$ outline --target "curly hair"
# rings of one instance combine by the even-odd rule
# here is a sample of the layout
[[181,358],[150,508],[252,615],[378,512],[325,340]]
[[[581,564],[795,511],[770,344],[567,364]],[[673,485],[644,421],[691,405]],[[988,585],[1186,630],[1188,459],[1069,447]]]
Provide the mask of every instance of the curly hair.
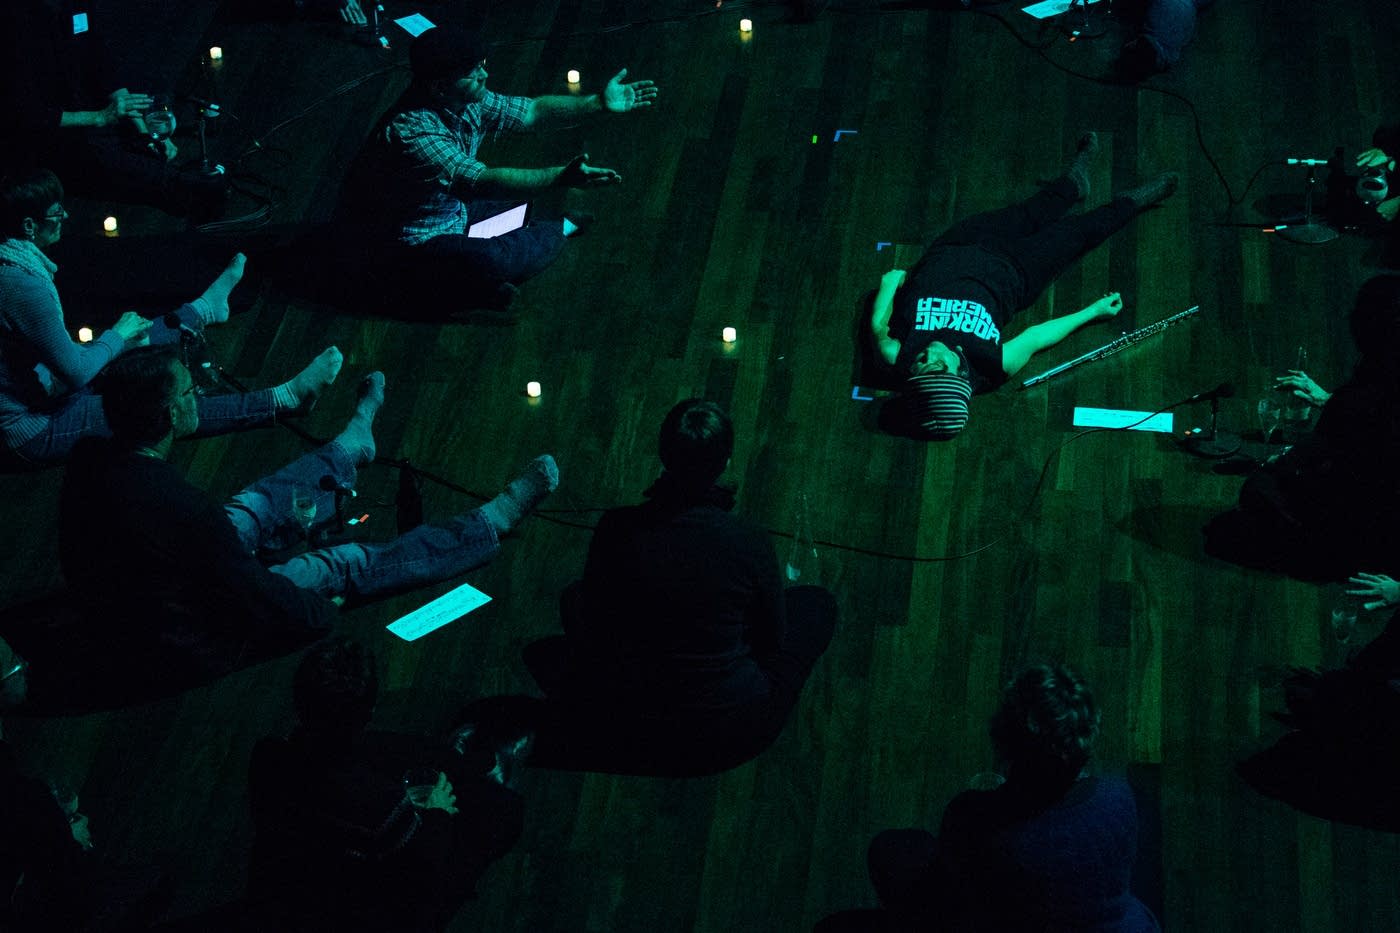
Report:
[[17,238],[23,236],[23,222],[26,218],[39,220],[50,206],[64,200],[64,190],[59,179],[51,170],[38,169],[22,174],[17,174],[0,179],[0,237]]
[[313,732],[348,736],[356,734],[368,724],[377,701],[378,681],[376,659],[371,650],[352,640],[336,638],[310,648],[298,667],[293,680],[293,700],[298,717],[304,727]]
[[1061,664],[1037,664],[1022,670],[1005,686],[1000,704],[990,722],[990,734],[997,753],[1013,773],[1030,775],[1050,781],[1072,782],[1089,760],[1099,729],[1100,715],[1088,685],[1074,672]]

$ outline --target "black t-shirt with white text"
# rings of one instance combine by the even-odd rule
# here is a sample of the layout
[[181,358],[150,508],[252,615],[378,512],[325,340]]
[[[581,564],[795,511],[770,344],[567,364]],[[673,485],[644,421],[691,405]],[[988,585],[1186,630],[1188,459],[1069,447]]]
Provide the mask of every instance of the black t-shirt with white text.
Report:
[[938,341],[962,354],[968,366],[973,392],[991,391],[1006,382],[1002,356],[1001,329],[1015,313],[1005,287],[1017,274],[1008,261],[977,246],[949,245],[930,249],[895,295],[890,327],[890,335],[902,343],[895,367],[899,375],[908,375],[915,360],[931,343]]

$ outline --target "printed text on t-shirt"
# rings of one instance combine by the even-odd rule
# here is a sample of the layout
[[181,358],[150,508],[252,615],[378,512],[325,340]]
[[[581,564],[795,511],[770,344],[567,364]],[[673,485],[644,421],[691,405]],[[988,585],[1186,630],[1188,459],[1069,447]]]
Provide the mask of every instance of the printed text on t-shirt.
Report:
[[925,297],[918,300],[914,329],[926,331],[951,330],[971,334],[976,337],[999,343],[999,331],[986,307],[976,301],[933,297]]

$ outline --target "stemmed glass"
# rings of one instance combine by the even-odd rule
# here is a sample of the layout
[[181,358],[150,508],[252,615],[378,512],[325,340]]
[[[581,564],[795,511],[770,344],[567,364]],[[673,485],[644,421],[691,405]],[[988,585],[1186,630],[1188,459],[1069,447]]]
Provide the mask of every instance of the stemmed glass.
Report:
[[1282,407],[1279,401],[1273,398],[1264,398],[1259,401],[1256,408],[1260,423],[1264,442],[1266,446],[1270,443],[1272,435],[1279,425],[1282,417]]
[[308,487],[297,486],[293,489],[291,501],[292,516],[301,527],[309,541],[311,528],[317,513],[316,497],[315,491]]
[[152,108],[144,116],[146,130],[153,142],[159,143],[171,137],[175,131],[177,122],[168,97],[164,95],[156,95],[153,99]]

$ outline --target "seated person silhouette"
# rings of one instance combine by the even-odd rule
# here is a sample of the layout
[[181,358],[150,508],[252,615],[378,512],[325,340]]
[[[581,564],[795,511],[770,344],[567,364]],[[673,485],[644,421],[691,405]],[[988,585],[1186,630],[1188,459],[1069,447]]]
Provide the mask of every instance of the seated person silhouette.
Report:
[[784,590],[775,551],[766,532],[733,515],[734,491],[717,485],[735,446],[732,422],[724,411],[712,402],[692,398],[673,407],[661,426],[659,445],[663,473],[646,492],[646,503],[608,510],[594,531],[582,581],[566,592],[563,602],[564,635],[529,646],[525,659],[541,686],[567,715],[539,726],[533,764],[628,773],[693,774],[722,771],[754,756],[776,740],[835,628],[835,601],[828,591],[810,585]]
[[1380,275],[1365,281],[1358,293],[1350,320],[1351,336],[1361,356],[1349,380],[1329,394],[1304,372],[1294,370],[1277,378],[1276,386],[1321,409],[1312,430],[1244,480],[1237,507],[1212,519],[1205,528],[1207,552],[1230,562],[1276,570],[1306,579],[1342,579],[1358,566],[1400,572],[1400,493],[1394,481],[1400,466],[1400,381],[1393,361],[1400,350],[1400,275]]
[[312,647],[297,669],[292,690],[298,725],[288,737],[263,739],[254,749],[249,774],[251,807],[255,834],[249,876],[249,898],[258,929],[290,930],[387,931],[414,933],[444,930],[490,864],[508,852],[523,830],[523,800],[516,791],[480,772],[448,742],[368,729],[380,689],[375,655],[358,643],[337,639]]
[[874,839],[868,857],[871,880],[882,905],[882,911],[852,911],[830,917],[817,928],[825,933],[847,930],[932,931],[997,931],[1001,933],[1153,933],[1160,928],[1149,910],[1128,889],[1136,853],[1138,818],[1132,791],[1123,779],[1091,776],[1087,768],[1099,727],[1099,713],[1087,684],[1061,665],[1034,665],[1020,672],[1007,686],[989,728],[1005,780],[996,787],[965,790],[947,804],[937,837],[923,829],[886,830]]

